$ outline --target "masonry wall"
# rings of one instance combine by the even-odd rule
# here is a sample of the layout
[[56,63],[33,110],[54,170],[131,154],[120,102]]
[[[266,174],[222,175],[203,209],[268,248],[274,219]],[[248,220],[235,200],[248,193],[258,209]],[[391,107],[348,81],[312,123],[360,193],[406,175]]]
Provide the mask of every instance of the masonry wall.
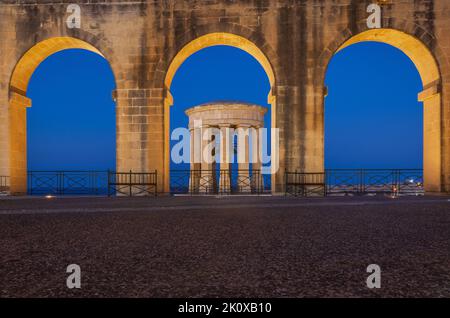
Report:
[[[199,36],[214,32],[228,32],[248,38],[263,51],[271,62],[276,78],[274,92],[277,102],[277,125],[281,130],[280,151],[281,169],[276,179],[277,190],[282,192],[284,170],[322,171],[324,162],[323,129],[324,77],[328,63],[339,46],[352,36],[366,30],[366,6],[373,1],[347,0],[244,0],[240,1],[214,0],[92,1],[24,1],[2,0],[0,10],[0,174],[10,175],[8,123],[9,93],[8,89],[10,76],[19,58],[37,42],[56,36],[72,36],[90,43],[102,52],[110,63],[116,78],[117,118],[117,169],[123,171],[165,170],[164,150],[167,146],[164,141],[164,101],[169,88],[163,86],[167,69],[177,52],[185,45]],[[450,191],[450,4],[448,0],[396,0],[383,7],[383,26],[402,30],[419,38],[432,50],[440,66],[442,78],[442,183],[446,190]],[[68,29],[65,25],[67,3],[79,3],[82,9],[82,30]],[[160,172],[160,189],[164,189],[163,178]]]

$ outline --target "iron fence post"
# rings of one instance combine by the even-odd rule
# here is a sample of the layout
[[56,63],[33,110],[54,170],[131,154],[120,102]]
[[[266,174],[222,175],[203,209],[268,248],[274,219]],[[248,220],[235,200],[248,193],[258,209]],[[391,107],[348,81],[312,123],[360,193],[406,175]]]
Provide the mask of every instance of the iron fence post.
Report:
[[400,170],[397,170],[393,173],[395,173],[394,182],[395,180],[395,193],[396,191],[395,196],[396,196],[400,194],[400,181],[401,175],[399,174],[401,174]]
[[28,190],[30,195],[33,195],[33,173],[31,170],[28,174]]
[[64,172],[60,172],[59,175],[59,188],[57,189],[57,193],[60,195],[64,195]]
[[360,171],[360,177],[359,175],[360,181],[360,188],[359,190],[360,194],[364,194],[366,190],[365,183],[365,171],[366,170],[362,169]]
[[108,168],[107,175],[107,193],[108,197],[111,197],[110,186],[111,182],[110,181],[110,171]]
[[285,190],[285,197],[287,196],[288,192],[288,182],[287,178],[288,174],[285,170],[284,174]]
[[132,170],[130,170],[129,175],[129,196],[132,197],[132,185],[131,181],[132,175]]
[[155,197],[159,196],[158,195],[158,173],[156,169],[155,171],[155,175],[154,179],[155,178],[154,182],[155,186]]

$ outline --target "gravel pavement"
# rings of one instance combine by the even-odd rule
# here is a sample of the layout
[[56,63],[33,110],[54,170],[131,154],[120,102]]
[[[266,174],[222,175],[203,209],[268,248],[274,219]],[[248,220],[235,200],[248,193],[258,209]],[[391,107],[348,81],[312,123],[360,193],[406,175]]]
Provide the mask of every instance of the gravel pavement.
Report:
[[[80,198],[48,199],[0,198],[0,297],[450,297],[450,201],[444,197],[394,199],[382,198],[354,198],[300,199],[277,197],[245,198],[181,198]],[[366,267],[371,264],[378,264],[382,269],[382,289],[370,291],[366,286]],[[70,291],[66,286],[66,269],[69,264],[79,264],[82,271],[82,289]]]

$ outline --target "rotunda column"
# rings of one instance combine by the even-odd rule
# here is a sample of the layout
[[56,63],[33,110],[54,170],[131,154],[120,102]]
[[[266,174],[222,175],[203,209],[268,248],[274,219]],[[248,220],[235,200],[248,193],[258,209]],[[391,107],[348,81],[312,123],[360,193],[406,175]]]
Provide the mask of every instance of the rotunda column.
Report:
[[261,193],[264,189],[264,179],[262,173],[262,165],[261,161],[262,155],[262,146],[263,140],[261,140],[261,136],[260,132],[261,126],[252,127],[252,149],[251,154],[252,160],[252,171],[251,180],[252,192],[257,193]]
[[227,194],[231,193],[231,151],[233,151],[232,137],[230,127],[231,129],[231,124],[219,124],[220,132],[220,170],[219,189],[220,193]]
[[201,128],[191,128],[190,131],[190,172],[189,189],[190,193],[198,193],[199,189],[199,184],[201,176],[201,148],[202,150],[201,143]]
[[215,136],[213,132],[213,127],[205,124],[202,128],[202,136],[201,159],[201,177],[199,183],[199,188],[201,193],[206,194],[210,194],[214,193],[214,189],[216,188],[214,184],[215,174],[214,168],[215,164],[214,156],[215,152],[215,147],[211,149],[210,144],[215,140]]
[[237,125],[238,141],[238,169],[237,188],[239,193],[251,193],[251,188],[250,167],[250,163],[249,152],[250,154],[249,143],[250,129],[251,125],[244,123],[240,123]]

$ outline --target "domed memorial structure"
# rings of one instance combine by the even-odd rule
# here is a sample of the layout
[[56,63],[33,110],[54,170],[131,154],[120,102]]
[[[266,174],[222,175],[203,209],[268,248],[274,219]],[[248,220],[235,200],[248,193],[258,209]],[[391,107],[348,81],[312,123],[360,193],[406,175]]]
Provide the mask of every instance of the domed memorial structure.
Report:
[[[261,173],[261,146],[262,142],[260,129],[264,128],[264,117],[268,109],[258,105],[236,102],[214,102],[190,108],[185,112],[189,118],[191,164],[190,189],[192,193],[214,194],[219,193],[260,193],[264,188],[263,179]],[[237,164],[237,169],[232,168]]]

